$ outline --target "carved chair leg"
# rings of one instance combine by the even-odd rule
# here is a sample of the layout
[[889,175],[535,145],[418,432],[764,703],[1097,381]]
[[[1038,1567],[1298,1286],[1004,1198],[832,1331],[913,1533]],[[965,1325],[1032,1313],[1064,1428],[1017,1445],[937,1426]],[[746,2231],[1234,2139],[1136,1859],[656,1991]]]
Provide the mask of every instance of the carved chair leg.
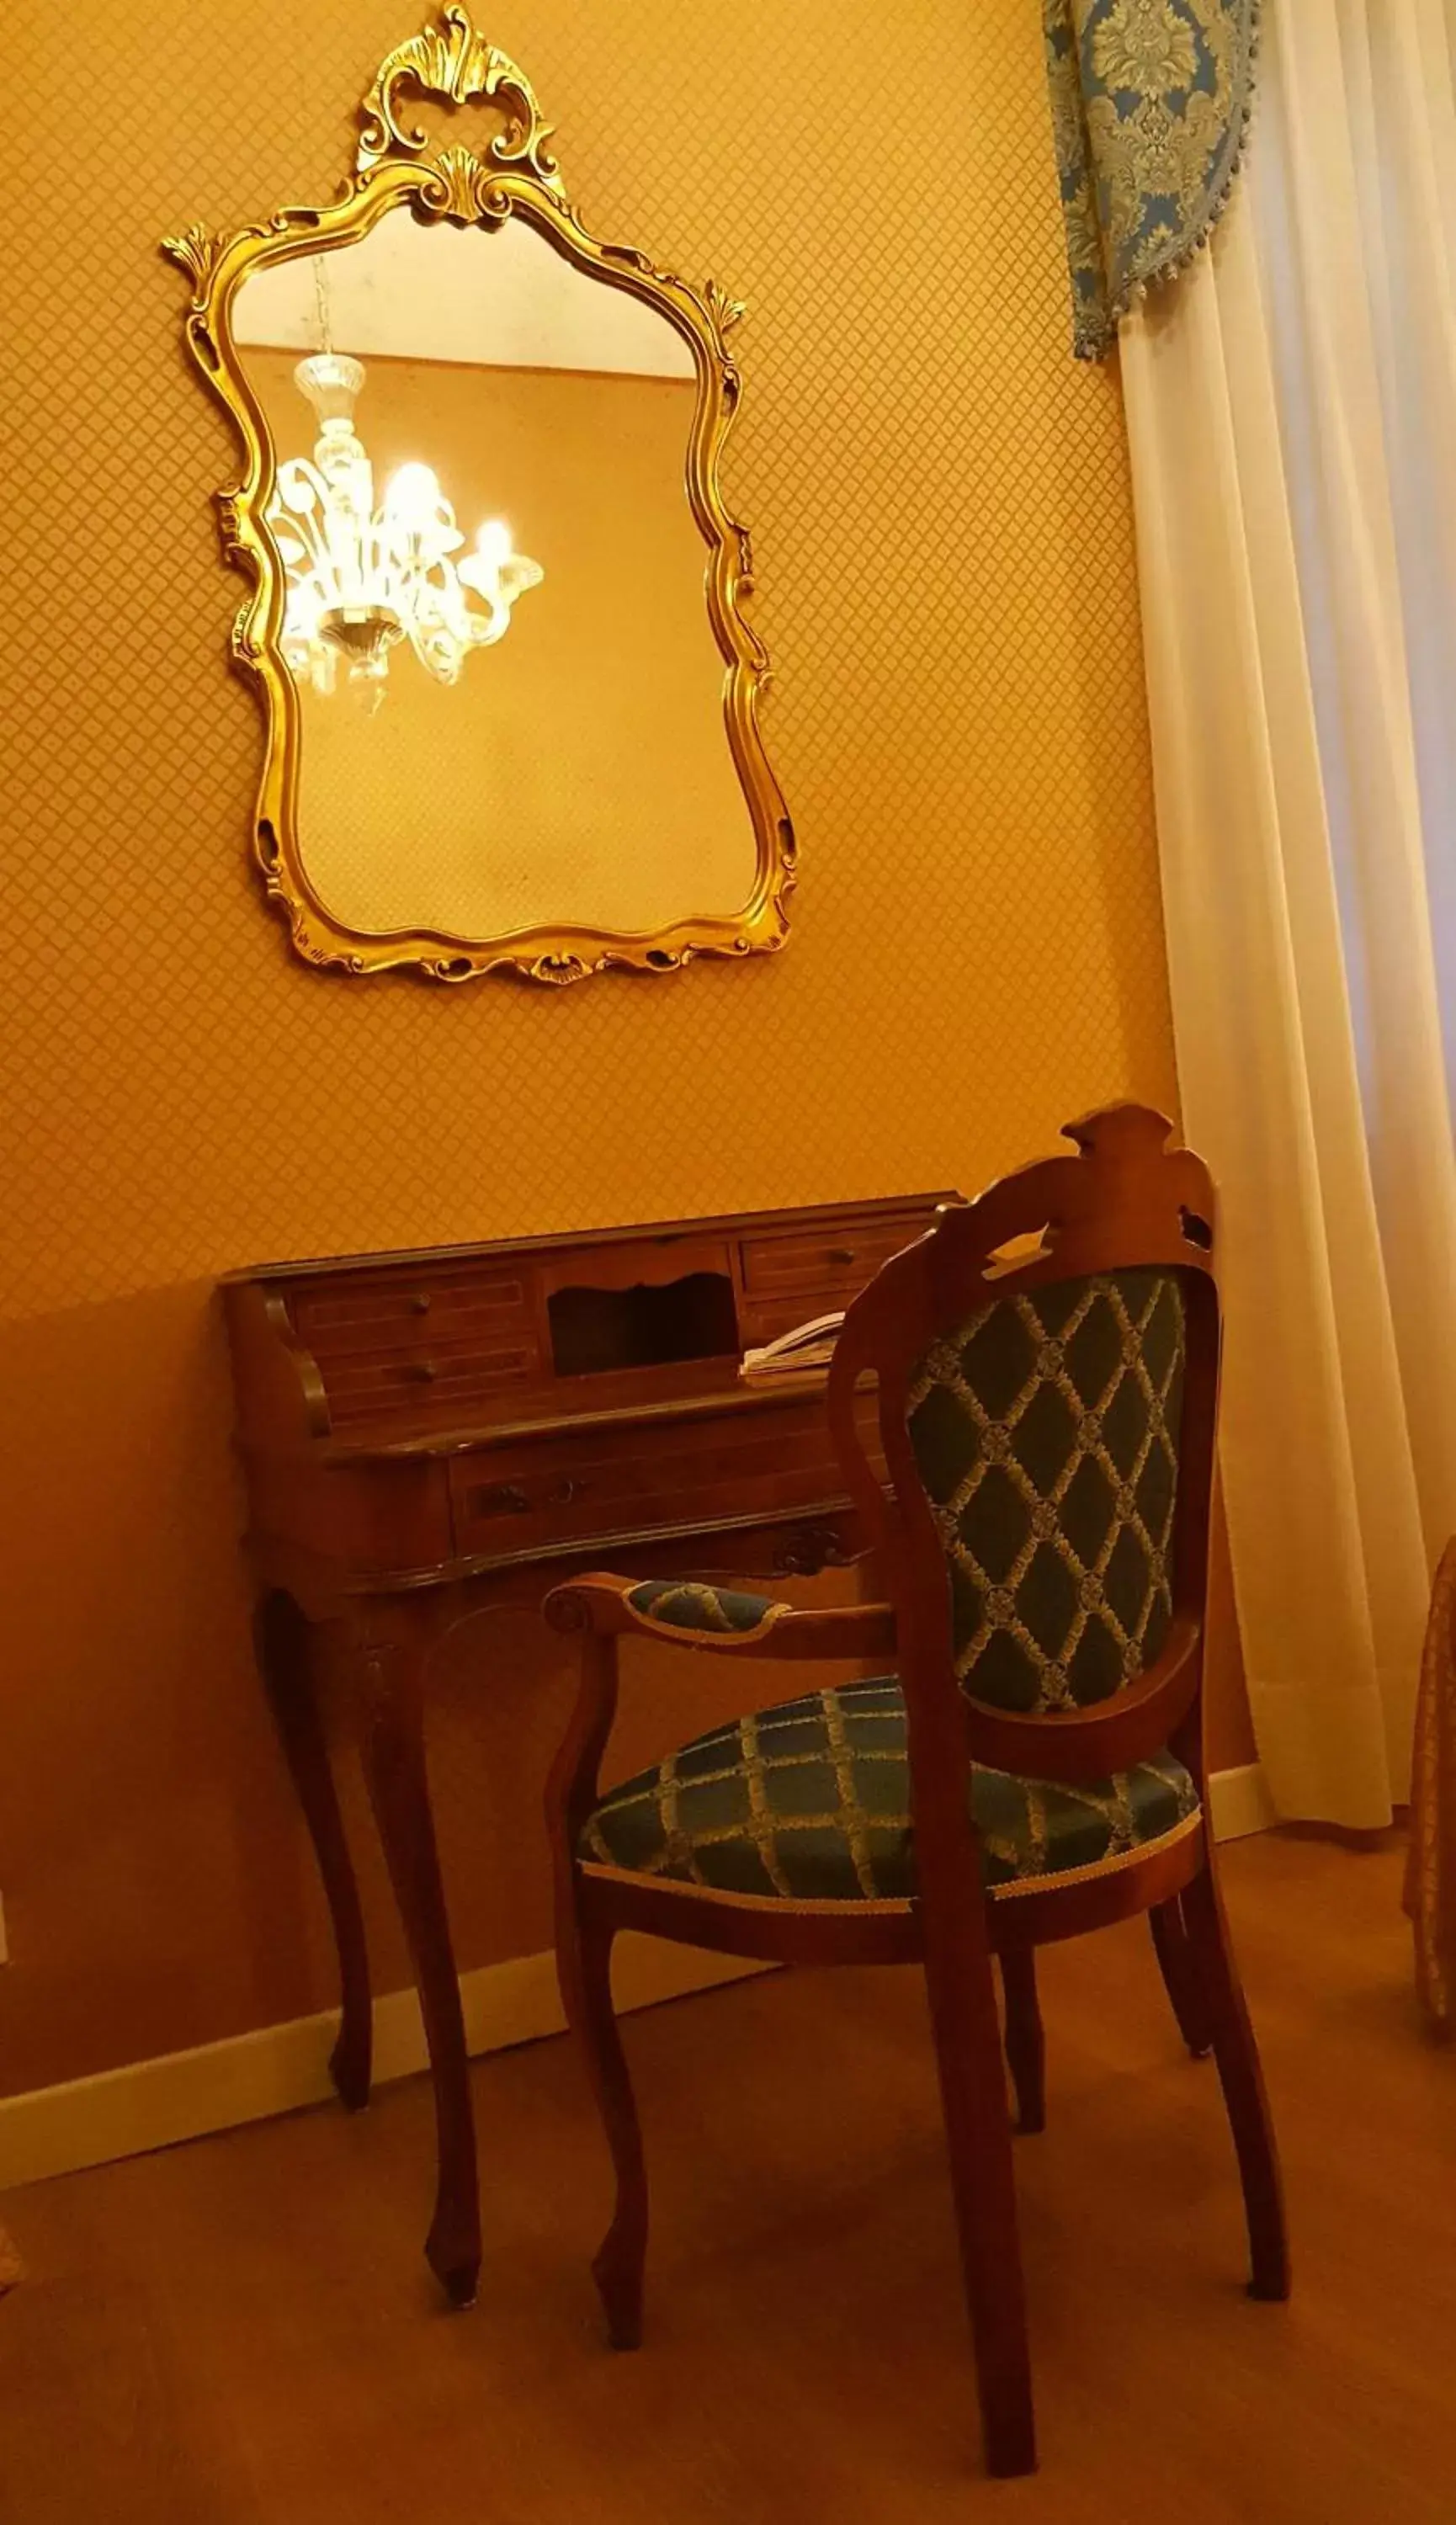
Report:
[[612,2154],[617,2186],[613,2218],[592,2266],[606,2316],[610,2343],[618,2350],[636,2349],[641,2343],[643,2284],[648,2217],[646,2179],[639,2123],[611,1992],[612,1925],[593,1916],[575,1872],[572,1897],[562,1904],[557,1925],[557,1969],[569,2025],[583,2048],[590,2080]]
[[957,2218],[965,2288],[975,2346],[986,2465],[992,2477],[1030,2474],[1036,2467],[1034,2424],[1010,2126],[999,2025],[988,1951],[979,1941],[961,1935],[947,1941],[940,1956],[928,1952],[927,1970],[944,2123]]
[[1282,2302],[1289,2295],[1289,2266],[1280,2176],[1274,2134],[1256,2043],[1247,2012],[1213,1866],[1207,1863],[1182,1893],[1181,1906],[1189,1952],[1211,2031],[1213,2048],[1236,2150],[1248,2225],[1252,2273],[1249,2293],[1257,2299]]
[[1194,2058],[1203,2058],[1213,2050],[1213,2029],[1192,1957],[1180,1901],[1177,1897],[1153,1907],[1148,1914],[1152,1939],[1163,1981],[1183,2042]]
[[639,2126],[611,1992],[610,1966],[614,1928],[594,1911],[575,1855],[596,1797],[599,1766],[614,1719],[618,1689],[617,1641],[588,1634],[583,1640],[580,1687],[574,1713],[548,1781],[545,1812],[552,1851],[557,1970],[568,2024],[581,2047],[613,2158],[618,2189],[612,2222],[593,2266],[614,2348],[636,2348],[641,2340],[643,2277],[647,2230],[647,2194]]
[[1019,2130],[1025,2134],[1041,2133],[1045,2127],[1045,2043],[1037,1990],[1034,1948],[1028,1946],[1005,1949],[999,1957],[1005,2004],[1005,2050],[1017,2100]]

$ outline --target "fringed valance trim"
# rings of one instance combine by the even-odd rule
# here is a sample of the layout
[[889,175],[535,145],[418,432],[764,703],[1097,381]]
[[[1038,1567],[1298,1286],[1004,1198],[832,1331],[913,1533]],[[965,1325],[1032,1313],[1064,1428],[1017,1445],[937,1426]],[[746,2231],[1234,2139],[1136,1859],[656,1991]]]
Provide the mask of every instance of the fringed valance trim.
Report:
[[1099,359],[1111,347],[1120,320],[1150,286],[1183,270],[1208,242],[1230,199],[1242,161],[1253,107],[1260,0],[1043,0],[1048,76],[1074,304],[1074,348],[1080,359]]

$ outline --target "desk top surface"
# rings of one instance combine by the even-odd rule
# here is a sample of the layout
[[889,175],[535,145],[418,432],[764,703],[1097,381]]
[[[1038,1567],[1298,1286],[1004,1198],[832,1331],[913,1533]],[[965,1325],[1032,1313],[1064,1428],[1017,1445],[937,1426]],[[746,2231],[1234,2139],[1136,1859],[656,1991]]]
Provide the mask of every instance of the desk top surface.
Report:
[[490,1260],[638,1242],[667,1244],[692,1237],[801,1234],[844,1217],[870,1220],[960,1203],[963,1196],[950,1189],[789,1208],[653,1221],[465,1243],[258,1262],[222,1275],[221,1288],[328,1273],[393,1268],[410,1269],[477,1259]]

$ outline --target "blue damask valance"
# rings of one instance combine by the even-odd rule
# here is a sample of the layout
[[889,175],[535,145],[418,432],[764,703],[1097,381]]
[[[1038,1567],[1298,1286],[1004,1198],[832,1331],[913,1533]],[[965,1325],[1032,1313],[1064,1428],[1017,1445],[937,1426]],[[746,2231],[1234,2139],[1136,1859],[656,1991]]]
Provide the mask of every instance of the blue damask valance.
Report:
[[1075,349],[1082,358],[1100,358],[1114,339],[1118,321],[1149,284],[1179,270],[1204,242],[1227,205],[1240,158],[1253,96],[1255,35],[1259,0],[1043,0],[1048,71],[1074,301]]

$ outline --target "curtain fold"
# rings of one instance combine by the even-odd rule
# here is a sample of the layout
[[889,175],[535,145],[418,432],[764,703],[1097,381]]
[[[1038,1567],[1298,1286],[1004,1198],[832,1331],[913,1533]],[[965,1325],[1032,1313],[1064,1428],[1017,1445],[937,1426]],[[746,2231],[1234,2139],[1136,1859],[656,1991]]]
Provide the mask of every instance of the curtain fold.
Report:
[[1227,1326],[1223,1478],[1256,1736],[1280,1811],[1359,1826],[1382,1823],[1407,1787],[1411,1723],[1431,1565],[1456,1524],[1456,1193],[1441,977],[1456,981],[1456,0],[1270,0],[1264,22],[1259,128],[1243,193],[1175,295],[1135,308],[1122,328],[1166,916],[1184,1126],[1222,1183]]

